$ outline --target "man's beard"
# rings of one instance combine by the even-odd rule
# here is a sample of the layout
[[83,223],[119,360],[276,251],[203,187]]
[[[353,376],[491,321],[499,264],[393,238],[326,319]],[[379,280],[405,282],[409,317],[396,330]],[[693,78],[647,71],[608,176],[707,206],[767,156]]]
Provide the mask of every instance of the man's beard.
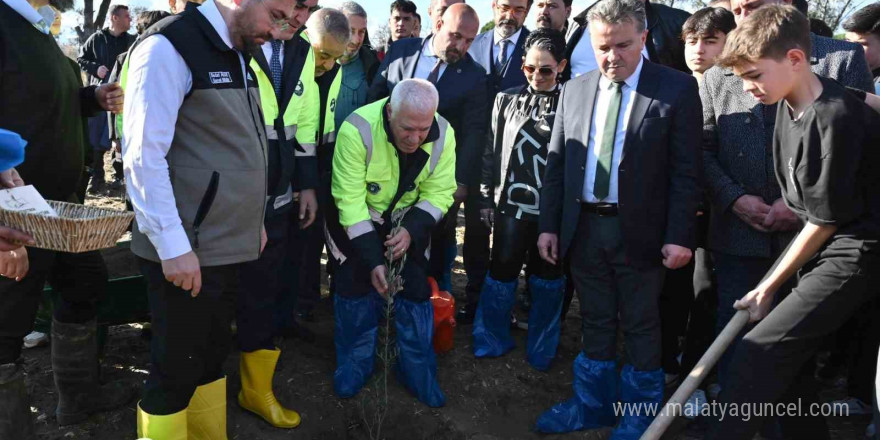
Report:
[[352,49],[351,47],[347,47],[345,52],[341,58],[342,61],[349,61],[355,57],[358,53],[360,49],[361,45],[356,48]]
[[515,20],[511,19],[503,19],[498,22],[496,26],[499,28],[501,35],[505,38],[509,37],[515,33],[519,28],[519,24]]
[[73,0],[49,0],[49,4],[61,12],[65,12],[70,10],[73,8],[74,2]]
[[448,64],[454,64],[461,60],[462,56],[460,52],[456,49],[448,49],[438,52],[438,57]]

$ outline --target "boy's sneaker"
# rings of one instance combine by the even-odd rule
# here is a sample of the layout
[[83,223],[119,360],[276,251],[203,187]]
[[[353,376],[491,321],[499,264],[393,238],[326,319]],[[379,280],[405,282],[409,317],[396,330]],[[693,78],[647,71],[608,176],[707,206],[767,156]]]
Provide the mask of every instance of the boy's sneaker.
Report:
[[23,342],[23,347],[26,349],[32,348],[48,344],[49,339],[47,334],[38,331],[34,331],[24,337]]

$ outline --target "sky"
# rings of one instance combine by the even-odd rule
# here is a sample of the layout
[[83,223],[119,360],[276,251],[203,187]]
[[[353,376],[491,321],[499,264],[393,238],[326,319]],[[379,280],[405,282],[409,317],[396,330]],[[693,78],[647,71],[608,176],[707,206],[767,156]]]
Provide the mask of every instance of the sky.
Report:
[[[356,0],[368,13],[368,28],[371,34],[375,34],[376,30],[383,24],[386,24],[390,15],[389,6],[392,0]],[[68,43],[75,39],[74,27],[81,24],[83,18],[75,12],[67,12],[62,19],[62,33],[61,38],[62,42]],[[131,7],[145,7],[152,9],[168,10],[168,0],[113,0],[111,4],[125,4]],[[481,26],[492,19],[491,0],[466,0],[477,12],[480,18]],[[417,6],[417,10],[422,17],[423,29],[426,33],[429,26],[429,19],[427,15],[429,0],[414,0]],[[591,4],[596,0],[573,0],[573,15],[583,10],[587,5]],[[327,7],[336,7],[345,0],[320,0],[319,5]],[[531,10],[526,22],[526,27],[534,28],[536,14]],[[82,0],[76,0],[75,9],[82,9]],[[100,0],[95,0],[96,4]],[[133,28],[130,32],[134,32]]]

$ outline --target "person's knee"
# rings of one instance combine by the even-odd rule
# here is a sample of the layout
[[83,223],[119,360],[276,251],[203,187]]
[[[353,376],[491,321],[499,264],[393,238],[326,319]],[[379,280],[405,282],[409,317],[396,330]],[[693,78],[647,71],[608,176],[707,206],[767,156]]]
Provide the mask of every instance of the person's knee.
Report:
[[503,282],[509,282],[518,278],[521,271],[523,262],[518,259],[512,257],[512,252],[508,249],[501,249],[500,246],[492,256],[490,268],[490,274],[493,279]]

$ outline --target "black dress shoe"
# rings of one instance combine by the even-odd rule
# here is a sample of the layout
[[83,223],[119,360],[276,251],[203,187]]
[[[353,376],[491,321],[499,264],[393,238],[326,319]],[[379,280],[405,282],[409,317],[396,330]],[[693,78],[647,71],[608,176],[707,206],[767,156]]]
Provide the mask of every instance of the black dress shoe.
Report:
[[473,324],[475,317],[477,305],[475,304],[465,304],[458,309],[456,316],[456,323],[462,325],[468,325]]

